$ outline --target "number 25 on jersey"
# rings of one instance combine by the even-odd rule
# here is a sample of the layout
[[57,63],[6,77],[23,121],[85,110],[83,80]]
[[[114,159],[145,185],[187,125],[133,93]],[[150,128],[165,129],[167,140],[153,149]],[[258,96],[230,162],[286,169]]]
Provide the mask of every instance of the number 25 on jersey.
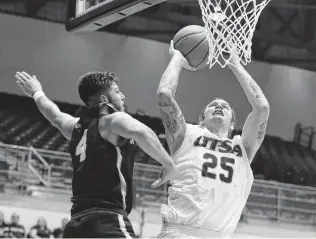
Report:
[[205,177],[211,178],[216,180],[218,175],[211,171],[214,169],[218,167],[219,165],[221,168],[223,173],[220,173],[219,176],[220,181],[224,182],[225,183],[231,183],[233,178],[234,170],[232,166],[233,165],[235,164],[235,160],[234,158],[220,157],[219,159],[214,155],[209,153],[205,153],[207,154],[204,154],[203,158],[209,160],[202,165],[202,176]]
[[87,134],[87,130],[88,129],[84,130],[84,133],[76,148],[76,156],[80,155],[80,161],[78,162],[83,162],[85,160],[86,156],[86,148]]

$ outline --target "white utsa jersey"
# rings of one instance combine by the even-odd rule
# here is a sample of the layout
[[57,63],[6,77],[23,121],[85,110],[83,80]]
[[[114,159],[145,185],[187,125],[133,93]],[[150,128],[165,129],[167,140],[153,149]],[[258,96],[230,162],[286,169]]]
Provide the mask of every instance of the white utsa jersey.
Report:
[[236,136],[232,139],[220,139],[217,135],[213,134],[203,127],[198,125],[187,124],[186,134],[183,142],[181,146],[172,156],[176,166],[176,172],[170,181],[172,186],[169,189],[168,205],[162,205],[161,212],[163,219],[166,223],[185,225],[212,231],[217,232],[222,236],[226,236],[230,237],[234,232],[250,192],[253,181],[253,175],[246,152],[242,144],[240,136]]

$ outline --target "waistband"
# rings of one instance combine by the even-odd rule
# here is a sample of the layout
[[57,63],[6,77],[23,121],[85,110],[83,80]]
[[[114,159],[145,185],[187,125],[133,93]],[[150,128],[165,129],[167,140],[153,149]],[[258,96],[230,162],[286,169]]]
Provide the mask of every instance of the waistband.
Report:
[[72,217],[76,217],[84,215],[86,215],[92,212],[97,213],[108,213],[106,212],[120,214],[127,217],[127,213],[120,205],[104,201],[99,200],[83,199],[78,199],[72,198],[72,203],[73,203],[71,211],[71,215]]
[[92,215],[100,215],[105,214],[103,215],[110,214],[119,214],[127,218],[129,218],[128,217],[127,213],[123,210],[117,209],[113,209],[95,208],[91,208],[89,209],[88,209],[81,211],[77,213],[72,214],[71,217],[72,219],[76,219],[82,217]]
[[231,238],[231,237],[222,233],[217,231],[213,231],[195,227],[189,226],[187,225],[175,224],[164,222],[162,227],[162,231],[166,231],[170,230],[179,232],[180,234],[184,234],[186,235],[195,237],[200,238]]

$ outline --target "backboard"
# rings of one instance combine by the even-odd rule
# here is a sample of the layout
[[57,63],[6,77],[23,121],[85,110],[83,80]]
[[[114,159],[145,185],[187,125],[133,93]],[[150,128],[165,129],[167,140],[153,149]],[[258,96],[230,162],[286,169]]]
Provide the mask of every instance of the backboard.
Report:
[[103,27],[127,17],[133,14],[148,8],[166,1],[167,0],[68,0],[67,20],[66,25],[66,30],[70,32],[84,32],[95,31]]

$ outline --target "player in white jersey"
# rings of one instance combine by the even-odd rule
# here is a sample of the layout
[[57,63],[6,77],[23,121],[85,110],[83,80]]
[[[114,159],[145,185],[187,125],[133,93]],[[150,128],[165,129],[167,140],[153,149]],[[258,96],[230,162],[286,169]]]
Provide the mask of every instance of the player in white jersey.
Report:
[[[260,88],[239,62],[236,57],[232,57],[229,67],[235,75],[252,107],[252,111],[249,115],[244,125],[241,136],[229,137],[236,121],[234,112],[228,103],[221,99],[215,99],[206,106],[200,117],[200,125],[187,124],[175,99],[175,94],[181,69],[184,67],[193,70],[181,53],[173,48],[173,43],[171,42],[170,50],[171,60],[160,82],[157,94],[160,110],[166,133],[166,137],[172,157],[176,165],[176,172],[171,179],[171,186],[169,190],[168,205],[162,205],[161,212],[163,219],[163,226],[158,238],[194,238],[231,237],[234,232],[250,192],[253,181],[253,175],[250,165],[264,138],[269,114],[269,105]],[[159,180],[152,186],[160,185]]]

